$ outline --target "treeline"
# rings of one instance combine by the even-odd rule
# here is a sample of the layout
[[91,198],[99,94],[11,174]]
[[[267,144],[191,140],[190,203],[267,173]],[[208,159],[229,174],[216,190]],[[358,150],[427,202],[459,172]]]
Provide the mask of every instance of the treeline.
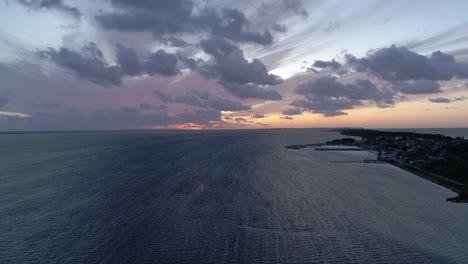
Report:
[[468,183],[468,142],[455,145],[449,146],[448,145],[446,153],[443,160],[437,160],[430,162],[422,168],[429,171],[451,179],[459,181],[466,184]]
[[439,140],[444,139],[448,139],[448,140],[452,139],[451,137],[438,134],[414,133],[416,132],[401,132],[387,131],[383,131],[367,129],[344,129],[340,131],[342,135],[362,137],[363,138],[376,138],[381,136],[400,137],[410,137],[417,138],[434,139]]

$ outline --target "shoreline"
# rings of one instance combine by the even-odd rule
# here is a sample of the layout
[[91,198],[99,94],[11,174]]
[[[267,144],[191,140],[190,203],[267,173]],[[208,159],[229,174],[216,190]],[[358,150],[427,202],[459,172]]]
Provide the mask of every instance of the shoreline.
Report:
[[[432,172],[397,159],[396,156],[390,157],[382,157],[380,154],[383,148],[378,145],[361,144],[356,142],[349,142],[349,139],[337,139],[335,140],[319,144],[308,144],[285,146],[285,148],[296,150],[304,148],[312,147],[316,150],[325,151],[367,151],[377,156],[373,163],[387,163],[410,173],[424,179],[450,190],[458,194],[458,197],[447,198],[446,201],[461,203],[468,203],[468,188],[466,184]],[[363,140],[367,139],[370,137],[375,138],[383,135],[387,136],[410,137],[416,138],[414,137],[436,140],[445,140],[447,139],[454,140],[450,137],[441,135],[410,133],[412,132],[393,132],[359,129],[353,130],[345,129],[340,132],[341,135],[359,137]],[[363,160],[358,162],[369,163],[369,160]]]

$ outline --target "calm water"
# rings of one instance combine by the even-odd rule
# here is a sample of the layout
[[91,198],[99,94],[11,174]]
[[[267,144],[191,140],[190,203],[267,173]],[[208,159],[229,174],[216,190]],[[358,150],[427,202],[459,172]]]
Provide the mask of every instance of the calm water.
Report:
[[0,135],[0,263],[166,263],[170,262],[213,263],[320,263],[324,262],[371,263],[468,263],[468,205],[446,203],[445,198],[455,196],[452,192],[387,164],[335,163],[339,161],[361,160],[371,154],[366,153],[316,151],[312,149],[290,150],[283,147],[290,144],[317,143],[339,137],[337,133],[318,130],[261,130],[257,131],[208,131],[194,132],[172,131],[57,134],[22,134]]

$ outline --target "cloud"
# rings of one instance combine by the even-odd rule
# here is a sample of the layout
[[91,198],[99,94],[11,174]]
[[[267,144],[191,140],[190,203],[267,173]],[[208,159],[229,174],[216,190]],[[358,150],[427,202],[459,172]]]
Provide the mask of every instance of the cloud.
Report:
[[205,62],[203,60],[198,58],[196,59],[191,58],[187,56],[187,55],[180,51],[179,50],[176,54],[176,55],[181,63],[187,68],[194,71],[198,69],[200,65],[201,65]]
[[4,111],[0,111],[0,125],[2,121],[10,120],[12,118],[26,118],[31,116],[25,113],[17,112]]
[[185,94],[177,96],[172,95],[159,91],[152,91],[158,98],[164,102],[177,103],[181,103],[189,105],[196,106],[202,108],[209,108],[214,109],[220,111],[237,111],[248,110],[252,107],[243,104],[239,102],[214,96],[209,93],[205,92],[201,92],[193,90]]
[[145,64],[145,69],[148,74],[153,75],[157,73],[163,76],[171,76],[176,75],[180,72],[177,66],[177,59],[176,55],[168,53],[161,49],[150,54]]
[[266,90],[261,86],[280,84],[283,80],[278,76],[273,74],[269,74],[265,65],[259,59],[254,59],[250,62],[245,59],[242,50],[234,44],[224,39],[218,38],[211,38],[201,42],[201,46],[203,50],[214,58],[214,62],[203,66],[200,70],[201,74],[209,78],[219,78],[219,83],[230,93],[241,98],[253,98],[271,100],[277,100],[281,99],[281,95],[277,92],[273,90]]
[[251,107],[247,105],[243,105],[242,103],[218,97],[212,97],[210,96],[207,100],[207,105],[212,108],[221,111],[238,111],[247,110],[251,109]]
[[199,97],[198,95],[193,92],[188,93],[184,95],[176,96],[156,90],[152,92],[163,102],[166,103],[180,103],[188,105],[197,106],[197,107],[206,108],[207,106],[204,100]]
[[346,56],[348,66],[349,66],[360,72],[367,72],[388,81],[399,81],[418,80],[422,79],[434,81],[445,80],[449,80],[454,77],[463,78],[468,78],[468,64],[456,62],[453,56],[439,51],[434,52],[429,56],[424,56],[409,50],[405,47],[398,47],[393,45],[387,48],[381,48],[373,51],[363,58],[357,58],[349,53]]
[[295,119],[294,118],[290,116],[281,116],[280,119],[291,120]]
[[394,89],[401,92],[405,94],[422,94],[437,93],[442,92],[439,83],[429,80],[415,80],[411,81],[404,81],[394,82],[393,85]]
[[299,109],[292,108],[282,111],[282,114],[285,115],[291,116],[292,115],[302,115],[302,111]]
[[313,65],[313,67],[320,68],[330,68],[334,70],[336,70],[341,67],[341,64],[336,61],[333,59],[332,61],[328,61],[316,60]]
[[220,121],[221,121],[221,114],[219,111],[213,110],[195,110],[193,111],[185,111],[173,117],[173,123],[192,123],[200,125],[210,125],[211,122]]
[[259,122],[255,123],[256,125],[265,126],[272,126],[270,124],[260,123],[262,122]]
[[326,117],[329,117],[343,115],[348,115],[343,110],[351,109],[358,105],[362,105],[363,104],[359,101],[352,100],[348,98],[322,97],[324,98],[311,97],[307,97],[307,100],[297,100],[292,102],[291,105],[294,106],[299,107],[307,111],[314,113],[321,114]]
[[240,98],[244,99],[248,98],[252,98],[268,100],[281,100],[282,96],[278,92],[274,90],[267,90],[257,85],[251,84],[240,84],[229,82],[220,81],[220,84],[230,93]]
[[304,9],[303,6],[302,0],[283,0],[284,7],[289,10],[291,10],[300,15],[304,17],[308,17],[309,14],[308,14],[307,10]]
[[100,120],[105,123],[112,124],[124,124],[128,126],[166,126],[176,124],[192,123],[202,125],[210,125],[210,122],[221,121],[221,115],[219,111],[211,110],[201,110],[187,111],[171,116],[165,111],[159,111],[154,113],[144,114],[138,108],[123,106],[116,109],[99,109],[91,112],[90,117],[93,120]]
[[18,0],[18,4],[19,3],[29,8],[34,10],[47,9],[54,9],[72,16],[76,18],[79,18],[83,15],[77,7],[73,7],[66,4],[61,0]]
[[123,72],[127,75],[132,76],[139,75],[141,74],[143,70],[138,57],[136,50],[135,50],[131,48],[124,47],[123,45],[118,44],[117,47],[117,60]]
[[169,36],[167,37],[162,37],[158,40],[162,43],[168,46],[175,47],[185,47],[189,45],[187,42],[182,39],[173,36]]
[[363,105],[363,101],[373,102],[379,107],[391,107],[395,102],[395,92],[389,89],[380,89],[368,80],[359,79],[352,83],[345,84],[338,82],[336,77],[326,76],[305,83],[300,85],[295,89],[295,93],[305,96],[305,100],[296,100],[290,104],[303,110],[321,114],[325,116],[347,115],[342,111],[354,108],[356,106]]
[[39,58],[48,58],[56,64],[75,73],[78,78],[84,79],[103,86],[121,86],[123,77],[128,76],[135,76],[144,74],[153,75],[158,74],[162,76],[172,76],[180,73],[177,56],[160,49],[148,55],[142,63],[135,50],[119,44],[116,47],[117,51],[116,53],[117,65],[112,65],[108,64],[101,51],[94,42],[89,42],[88,45],[84,46],[80,52],[74,51],[62,46],[58,51],[52,48],[38,52]]
[[205,52],[213,56],[215,60],[215,64],[207,67],[204,72],[209,72],[209,76],[218,76],[223,81],[232,82],[242,84],[252,83],[266,85],[273,85],[281,83],[282,79],[278,76],[269,73],[265,65],[259,59],[253,59],[251,63],[244,58],[243,51],[232,43],[220,38],[211,38],[201,42],[201,46]]
[[[434,52],[428,56],[423,56],[404,47],[393,46],[369,51],[365,57],[358,58],[350,54],[345,55],[345,63],[341,64],[335,61],[316,61],[310,70],[320,73],[313,68],[329,68],[340,77],[344,72],[362,78],[363,73],[369,74],[372,79],[377,80],[381,87],[378,87],[369,80],[359,79],[351,83],[346,84],[337,82],[337,77],[322,77],[296,87],[295,93],[305,96],[305,100],[294,100],[290,105],[296,107],[290,112],[283,112],[283,114],[291,114],[295,111],[309,111],[322,114],[326,116],[345,115],[347,110],[363,104],[365,101],[375,103],[377,107],[392,107],[398,98],[404,98],[404,94],[426,94],[443,92],[438,81],[449,80],[453,78],[468,78],[468,64],[456,61],[453,56],[439,51]],[[446,102],[437,97],[434,102]]]
[[[159,37],[172,34],[195,33],[199,33],[202,31],[211,35],[229,39],[238,42],[249,42],[264,45],[270,45],[273,41],[273,37],[269,30],[259,31],[254,31],[249,28],[250,22],[243,11],[233,8],[224,8],[220,10],[212,8],[208,8],[200,6],[196,6],[194,1],[186,0],[156,1],[145,0],[137,1],[111,0],[112,5],[116,11],[102,12],[96,16],[96,20],[106,29],[128,32],[151,32],[155,37],[166,41],[165,37],[161,38]],[[185,42],[181,39],[171,39],[169,43],[179,46]]]
[[145,31],[150,32],[157,37],[168,33],[176,33],[189,31],[191,29],[190,24],[194,4],[190,1],[186,0],[158,1],[145,0],[139,1],[111,0],[114,8],[119,11],[102,12],[96,16],[97,21],[106,29],[128,32],[141,32]]
[[467,99],[468,99],[468,97],[462,96],[457,98],[451,99],[443,97],[433,98],[429,98],[428,100],[433,103],[449,103],[459,101],[463,101]]
[[450,99],[443,97],[440,97],[436,98],[429,98],[429,101],[435,103],[450,103],[451,101]]
[[164,110],[154,112],[144,113],[137,108],[128,106],[123,106],[116,108],[106,108],[89,111],[69,110],[72,108],[64,108],[58,112],[56,111],[52,113],[46,112],[41,113],[37,112],[30,115],[24,115],[6,116],[0,119],[0,126],[5,130],[71,130],[106,129],[124,129],[155,126],[162,127],[169,127],[173,125],[182,125],[190,123],[208,127],[212,126],[212,122],[217,123],[221,122],[221,112],[214,110],[201,110],[187,111],[174,115],[170,115]]
[[255,114],[251,116],[253,117],[251,118],[262,119],[260,118],[265,118],[266,116],[262,114]]
[[148,103],[141,103],[139,106],[140,109],[145,111],[146,110],[163,110],[167,108],[167,106],[165,105],[152,105]]
[[335,19],[331,21],[330,21],[324,26],[322,27],[322,31],[325,32],[332,32],[337,30],[341,28],[342,27],[342,23],[339,20]]
[[368,80],[358,79],[352,85],[351,83],[345,84],[338,82],[336,77],[329,76],[325,76],[298,86],[295,90],[296,94],[309,95],[317,97],[333,97],[337,98],[344,97],[354,100],[366,100],[373,101],[377,104],[382,105],[388,104],[392,105],[394,102],[394,92],[388,89],[378,89],[373,83]]
[[269,45],[273,43],[273,36],[269,30],[267,29],[262,32],[249,30],[248,26],[250,23],[245,14],[245,13],[240,10],[232,8],[224,8],[219,12],[211,7],[203,10],[199,16],[194,17],[193,24],[215,36],[228,39],[237,42],[250,42],[262,45]]
[[237,122],[247,122],[247,120],[243,118],[235,118],[234,120]]
[[62,47],[57,51],[52,48],[48,48],[48,50],[41,51],[38,53],[41,58],[48,58],[54,63],[75,73],[78,78],[82,78],[103,86],[119,86],[122,82],[122,73],[119,66],[109,65],[104,58],[101,50],[97,48],[96,43],[90,42],[87,46],[83,47],[81,53]]
[[285,25],[281,24],[275,24],[272,26],[272,30],[276,32],[284,33],[288,31],[288,29]]

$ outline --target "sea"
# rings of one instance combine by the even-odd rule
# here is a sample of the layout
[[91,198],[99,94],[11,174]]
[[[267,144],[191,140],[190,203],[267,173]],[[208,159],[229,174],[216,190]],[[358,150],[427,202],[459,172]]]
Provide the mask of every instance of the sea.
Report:
[[[53,133],[12,133],[0,135],[0,263],[468,263],[468,204],[446,203],[446,198],[457,196],[452,191],[388,164],[356,163],[373,155],[365,151],[317,151],[310,147],[298,150],[283,148],[288,145],[318,143],[342,137],[338,132],[325,129],[267,129],[261,130],[189,131],[132,131]],[[448,130],[451,136],[468,136],[468,129]]]

